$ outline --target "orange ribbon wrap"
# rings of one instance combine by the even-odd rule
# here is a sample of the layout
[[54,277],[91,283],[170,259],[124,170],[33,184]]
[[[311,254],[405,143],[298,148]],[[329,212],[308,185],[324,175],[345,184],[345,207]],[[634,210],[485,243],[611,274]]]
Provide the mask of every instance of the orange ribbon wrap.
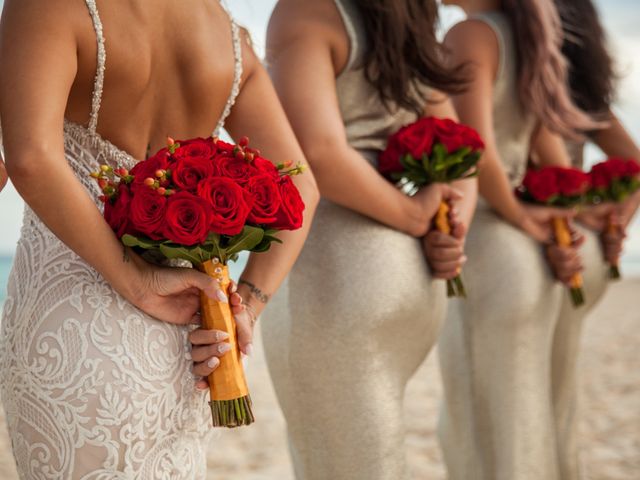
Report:
[[[441,200],[438,210],[433,221],[436,229],[440,232],[446,235],[451,235],[451,226],[449,220],[450,205],[446,201]],[[458,274],[455,278],[447,280],[447,297],[466,297],[466,290],[460,274],[462,268],[458,268],[456,273]]]
[[[553,219],[554,232],[557,244],[562,247],[570,247],[572,244],[571,235],[567,220],[564,218],[557,217]],[[575,289],[579,289],[583,287],[583,280],[581,274],[575,274],[570,281],[570,286]]]
[[[611,279],[620,279],[621,277],[619,265],[619,260],[610,264],[610,268],[609,275]],[[607,233],[611,235],[617,236],[620,232],[620,226],[610,217],[607,228]]]
[[[240,352],[237,342],[236,325],[229,304],[210,299],[204,292],[201,292],[201,312],[204,329],[213,329],[225,332],[229,335],[228,341],[232,348],[228,353],[220,358],[220,365],[209,375],[210,395],[212,401],[217,400],[223,401],[237,399],[248,395],[248,389],[242,365]],[[199,267],[202,272],[219,281],[222,291],[227,292],[230,282],[228,267],[210,260],[204,263]]]

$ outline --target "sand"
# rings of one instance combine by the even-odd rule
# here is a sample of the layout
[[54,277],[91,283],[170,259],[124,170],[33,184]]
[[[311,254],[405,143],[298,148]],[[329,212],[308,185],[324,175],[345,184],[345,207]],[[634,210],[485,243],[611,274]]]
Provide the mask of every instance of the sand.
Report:
[[[640,354],[640,280],[627,280],[612,286],[604,300],[588,319],[584,339],[584,347],[581,362],[581,426],[582,459],[589,480],[640,480]],[[208,452],[209,480],[287,480],[293,478],[289,464],[283,418],[276,401],[268,375],[260,342],[256,341],[256,353],[250,362],[248,373],[258,423],[248,428],[221,432],[211,445]],[[445,475],[435,433],[439,397],[441,393],[436,356],[432,354],[409,384],[406,400],[407,436],[408,459],[415,479],[426,480],[443,480]],[[0,424],[0,479],[12,480],[17,477],[10,452],[10,445],[2,417]]]

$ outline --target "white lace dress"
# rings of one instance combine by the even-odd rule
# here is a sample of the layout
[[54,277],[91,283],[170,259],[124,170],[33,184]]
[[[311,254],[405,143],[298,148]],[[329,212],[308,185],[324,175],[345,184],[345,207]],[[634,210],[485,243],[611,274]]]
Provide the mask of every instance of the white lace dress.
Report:
[[[186,328],[160,322],[146,315],[118,295],[103,278],[56,237],[27,205],[4,308],[0,343],[1,391],[18,471],[22,479],[177,479],[204,479],[206,474],[205,442],[211,429],[207,394],[194,390]],[[106,58],[101,24],[94,0],[86,0],[96,30],[98,42],[98,65],[89,126],[85,127],[65,121],[64,142],[67,160],[98,207],[100,191],[88,175],[103,163],[131,168],[136,160],[96,134]],[[238,27],[231,21],[236,64],[233,90],[216,130],[222,126],[239,91],[242,60]]]

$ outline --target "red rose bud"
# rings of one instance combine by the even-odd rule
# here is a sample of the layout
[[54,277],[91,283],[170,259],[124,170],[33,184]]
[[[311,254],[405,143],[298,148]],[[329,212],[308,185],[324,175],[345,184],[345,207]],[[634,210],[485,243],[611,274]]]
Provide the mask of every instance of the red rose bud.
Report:
[[241,147],[246,147],[249,143],[249,139],[247,136],[243,136],[238,143]]
[[160,195],[165,195],[166,191],[167,190],[163,187],[159,187],[157,190],[157,193]]
[[148,187],[153,187],[155,183],[155,181],[153,178],[149,177],[144,180],[144,185]]

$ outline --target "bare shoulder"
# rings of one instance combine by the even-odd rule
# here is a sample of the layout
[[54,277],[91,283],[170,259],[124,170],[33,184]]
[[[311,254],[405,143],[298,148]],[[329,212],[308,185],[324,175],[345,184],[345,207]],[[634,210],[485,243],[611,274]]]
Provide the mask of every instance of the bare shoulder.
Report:
[[345,59],[348,55],[348,41],[342,20],[334,0],[280,0],[275,8],[269,23],[267,37],[267,56],[271,58],[292,45],[307,44],[312,43],[318,46],[323,45],[331,50],[332,56],[337,57],[346,50]]
[[2,12],[2,30],[30,30],[24,34],[32,33],[36,30],[53,31],[74,31],[82,20],[86,19],[88,12],[86,3],[75,0],[5,0]]
[[454,57],[458,61],[469,61],[480,67],[485,66],[491,68],[496,68],[499,58],[499,46],[495,31],[486,23],[477,19],[467,19],[457,24],[449,30],[445,37],[444,43]]

